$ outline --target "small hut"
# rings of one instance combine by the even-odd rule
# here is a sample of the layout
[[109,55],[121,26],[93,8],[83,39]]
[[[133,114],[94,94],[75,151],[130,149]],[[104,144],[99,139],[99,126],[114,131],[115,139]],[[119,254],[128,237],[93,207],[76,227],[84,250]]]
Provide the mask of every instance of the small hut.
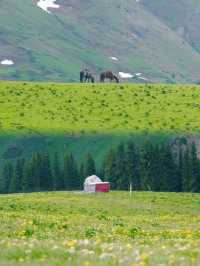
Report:
[[94,175],[93,175],[91,176],[90,176],[85,179],[84,186],[84,192],[90,193],[103,192],[109,192],[110,190],[110,183],[108,182],[102,182],[102,181],[98,176]]

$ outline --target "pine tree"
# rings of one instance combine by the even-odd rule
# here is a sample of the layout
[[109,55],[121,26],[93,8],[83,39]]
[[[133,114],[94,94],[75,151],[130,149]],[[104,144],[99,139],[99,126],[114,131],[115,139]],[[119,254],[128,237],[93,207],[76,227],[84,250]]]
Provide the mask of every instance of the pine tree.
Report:
[[183,150],[180,146],[178,154],[178,169],[177,178],[178,190],[176,191],[181,192],[183,191],[183,184],[184,168]]
[[85,164],[81,163],[79,171],[79,175],[78,173],[79,177],[79,181],[80,181],[79,185],[79,189],[82,189],[85,178],[86,178],[84,169],[84,165]]
[[108,153],[106,157],[105,156],[104,169],[104,176],[106,181],[110,182],[111,188],[111,189],[115,190],[117,189],[117,185],[116,168],[116,154],[114,150],[115,149],[111,149]]
[[190,155],[191,161],[191,168],[192,173],[191,178],[189,182],[189,186],[190,186],[189,190],[192,192],[198,192],[199,180],[200,180],[199,175],[200,177],[200,164],[199,160],[197,156],[197,151],[195,143],[192,143]]
[[43,165],[42,161],[43,155],[38,152],[34,154],[34,160],[35,164],[34,171],[36,179],[37,186],[36,187],[36,191],[38,191],[42,190],[42,186],[41,188],[42,182],[43,168],[42,164]]
[[24,168],[22,180],[21,183],[22,181],[21,187],[22,185],[22,191],[25,192],[30,192],[34,191],[33,181],[34,177],[33,161],[30,159],[31,160],[27,160]]
[[190,183],[191,184],[190,180],[192,179],[192,169],[190,153],[189,147],[187,147],[183,158],[183,176],[182,183],[183,191],[188,192],[190,192],[191,187]]
[[64,181],[61,169],[60,162],[59,158],[57,153],[54,154],[53,169],[53,186],[54,190],[62,190],[64,187]]
[[96,173],[96,169],[95,162],[91,155],[92,154],[87,154],[86,158],[85,159],[84,169],[86,178],[88,176],[90,176]]
[[73,186],[75,190],[79,190],[81,187],[81,183],[79,174],[78,170],[78,166],[76,161],[74,158],[73,169],[74,176],[73,180],[72,185]]
[[0,189],[0,193],[7,194],[5,193],[9,193],[9,189],[11,180],[13,176],[14,171],[13,166],[8,160],[4,165],[2,174],[1,178]]
[[41,164],[40,166],[41,161],[39,160],[40,156],[39,157],[37,153],[35,154],[33,154],[31,158],[28,160],[26,162],[23,173],[22,186],[22,188],[23,192],[27,192],[40,191],[40,170]]
[[117,180],[117,189],[122,190],[127,190],[129,187],[129,182],[128,177],[126,171],[126,160],[124,144],[122,143],[120,143],[117,148],[116,153],[116,172],[115,172]]
[[155,191],[161,191],[163,190],[162,185],[163,187],[163,183],[164,175],[163,177],[164,165],[164,155],[165,149],[163,145],[154,144],[152,148],[151,163],[150,171],[151,175],[152,185],[152,190]]
[[12,178],[11,179],[10,185],[9,192],[14,193],[22,192],[22,180],[24,169],[23,170],[25,162],[25,161],[22,157],[22,159],[17,159],[15,168],[14,169],[14,173]]
[[40,154],[36,153],[34,154],[33,155],[31,160],[33,175],[33,180],[32,180],[34,191],[40,191],[40,182],[41,166],[41,158]]
[[45,191],[53,190],[52,174],[51,169],[51,165],[49,155],[50,154],[46,153],[44,154],[43,154],[41,158],[42,158],[41,163],[41,172],[40,185],[42,190]]
[[139,190],[140,188],[140,163],[139,152],[136,148],[134,142],[130,141],[127,143],[126,152],[126,166],[126,171],[128,179],[128,182],[130,185],[131,183],[134,190]]
[[[151,142],[149,141],[145,141],[141,147],[141,153],[140,151],[141,157],[141,161],[140,159],[141,165],[140,164],[141,174],[141,188],[144,190],[153,190],[153,186],[154,182],[152,174],[152,163],[155,158],[154,157],[154,148]],[[154,174],[155,176],[155,173]]]
[[64,159],[64,176],[65,188],[68,190],[72,190],[79,189],[80,185],[80,183],[78,175],[77,165],[72,154],[68,154],[70,155],[66,155]]
[[180,190],[180,183],[178,175],[178,168],[175,162],[171,149],[169,145],[166,145],[165,149],[164,158],[164,165],[165,167],[163,173],[163,177],[165,181],[165,184],[164,191],[173,191],[175,192]]

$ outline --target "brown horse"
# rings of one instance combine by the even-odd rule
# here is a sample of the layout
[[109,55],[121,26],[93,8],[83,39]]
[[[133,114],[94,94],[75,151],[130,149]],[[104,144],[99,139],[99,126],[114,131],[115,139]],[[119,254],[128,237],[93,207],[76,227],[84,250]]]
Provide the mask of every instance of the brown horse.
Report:
[[106,72],[102,72],[100,75],[100,82],[104,82],[106,80],[104,79],[109,79],[111,83],[114,79],[116,82],[117,83],[119,83],[119,78],[114,74],[112,73],[114,72],[108,71],[104,71]]

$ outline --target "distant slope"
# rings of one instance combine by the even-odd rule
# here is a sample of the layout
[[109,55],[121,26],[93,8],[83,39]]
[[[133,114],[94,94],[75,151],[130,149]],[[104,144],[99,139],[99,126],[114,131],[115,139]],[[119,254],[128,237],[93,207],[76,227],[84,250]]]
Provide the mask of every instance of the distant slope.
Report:
[[200,2],[197,0],[181,0],[177,1],[171,0],[166,1],[164,0],[157,1],[151,0],[141,0],[147,10],[152,12],[155,16],[159,18],[165,23],[172,29],[174,30],[191,45],[194,49],[200,53],[200,33],[199,29],[200,13]]
[[32,83],[0,82],[0,163],[7,159],[13,159],[22,155],[29,155],[33,152],[39,150],[52,152],[57,151],[64,153],[72,151],[78,159],[82,159],[86,153],[90,152],[95,155],[97,162],[101,162],[106,151],[120,142],[132,138],[138,143],[150,138],[154,141],[159,142],[178,136],[198,135],[200,131],[200,86],[163,85],[109,85],[111,84],[98,85],[62,84],[44,83]]
[[[103,69],[112,69],[116,72],[121,71],[131,73],[142,72],[151,82],[194,82],[199,79],[200,55],[191,43],[179,36],[175,30],[164,19],[162,20],[153,12],[153,8],[148,8],[141,2],[123,0],[101,1],[77,0],[69,1],[59,0],[60,9],[53,9],[50,15],[36,5],[37,1],[17,0],[10,2],[2,0],[0,12],[0,61],[6,58],[14,60],[15,66],[0,66],[0,79],[7,79],[49,81],[77,81],[80,68],[87,66],[98,75]],[[119,61],[112,61],[111,56],[119,57]],[[179,4],[172,2],[173,6]],[[155,7],[159,9],[159,3]]]

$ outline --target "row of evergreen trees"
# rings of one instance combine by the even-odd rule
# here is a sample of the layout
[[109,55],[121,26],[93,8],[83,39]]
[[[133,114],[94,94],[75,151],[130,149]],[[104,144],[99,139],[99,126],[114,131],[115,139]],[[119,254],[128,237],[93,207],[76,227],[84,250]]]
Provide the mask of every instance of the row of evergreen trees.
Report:
[[26,192],[41,191],[64,190],[78,190],[82,188],[84,177],[94,174],[96,171],[95,163],[93,159],[89,153],[86,157],[85,163],[78,167],[77,163],[72,154],[67,155],[62,158],[59,157],[58,153],[53,154],[55,155],[51,159],[48,153],[36,153],[32,155],[32,157],[27,159],[23,158],[20,158],[16,160],[15,164],[9,161],[6,162],[3,168],[0,181],[0,193],[7,193]]
[[198,159],[196,147],[194,143],[190,146],[185,146],[179,149],[178,153],[174,153],[169,145],[159,144],[154,144],[149,141],[145,142],[139,147],[131,141],[125,144],[121,143],[115,149],[111,149],[106,155],[102,167],[97,172],[94,160],[90,154],[87,155],[83,163],[79,166],[73,155],[69,154],[61,158],[56,152],[51,159],[49,153],[34,153],[32,157],[27,159],[23,158],[17,159],[15,163],[8,161],[5,164],[0,179],[0,193],[28,192],[35,191],[68,190],[81,190],[85,177],[97,173],[105,180],[110,182],[113,190],[128,190],[131,183],[134,190],[172,191],[181,192],[181,191],[196,192],[200,192],[200,160]]
[[140,147],[136,147],[132,141],[129,141],[126,145],[121,144],[115,149],[111,149],[105,159],[103,170],[102,172],[106,180],[110,181],[112,188],[118,190],[125,190],[129,189],[129,185],[132,184],[134,190],[170,191],[179,192],[200,192],[200,161],[198,158],[195,144],[180,147],[176,154],[168,144],[154,144],[149,141],[144,142]]

